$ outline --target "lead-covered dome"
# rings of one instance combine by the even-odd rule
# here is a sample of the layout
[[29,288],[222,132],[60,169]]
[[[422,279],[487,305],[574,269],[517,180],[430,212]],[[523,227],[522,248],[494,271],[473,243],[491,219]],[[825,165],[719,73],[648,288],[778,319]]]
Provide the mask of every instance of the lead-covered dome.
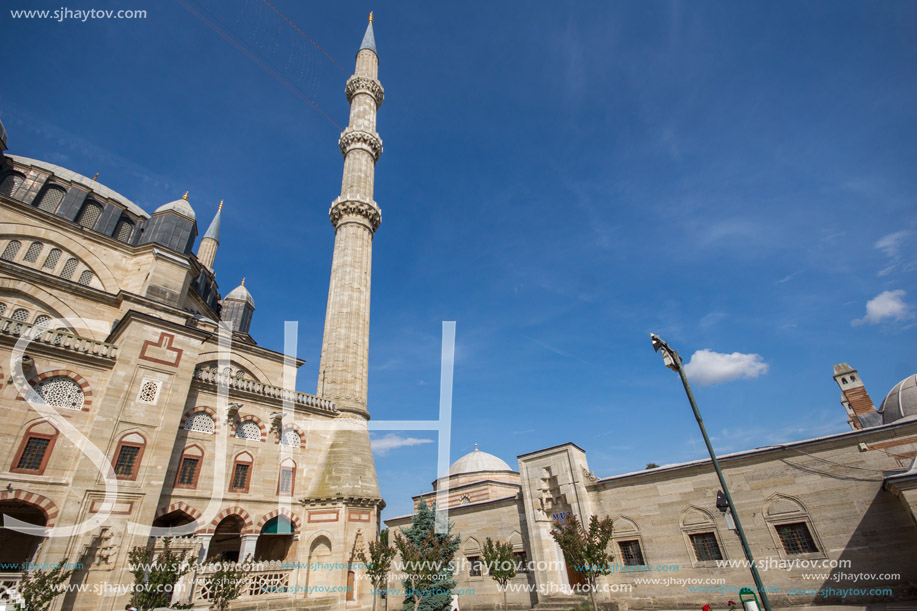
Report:
[[888,424],[910,416],[917,416],[917,374],[909,376],[894,386],[883,400],[878,410],[882,417],[883,424]]
[[168,203],[161,206],[154,211],[154,214],[162,212],[173,211],[192,220],[196,220],[196,215],[188,200],[188,192],[182,198]]
[[452,476],[469,473],[473,473],[485,471],[505,471],[514,472],[512,468],[505,462],[501,459],[491,454],[480,451],[475,443],[475,449],[471,452],[460,458],[452,464],[449,470],[448,475]]
[[255,306],[252,295],[244,285],[244,279],[243,282],[227,294],[224,300],[234,300],[243,302],[249,304],[253,309]]

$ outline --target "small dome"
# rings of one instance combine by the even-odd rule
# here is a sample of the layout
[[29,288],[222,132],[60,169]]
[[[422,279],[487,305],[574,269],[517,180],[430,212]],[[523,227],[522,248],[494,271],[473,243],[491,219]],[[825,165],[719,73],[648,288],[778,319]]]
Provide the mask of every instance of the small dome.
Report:
[[188,194],[186,193],[182,198],[161,206],[154,211],[154,214],[162,212],[173,211],[192,220],[196,220],[196,216],[187,198]]
[[453,476],[462,474],[479,472],[484,471],[506,471],[515,472],[508,464],[498,457],[488,453],[482,452],[478,449],[476,444],[474,450],[459,459],[452,464],[447,475]]
[[882,416],[882,424],[888,424],[910,416],[917,416],[917,373],[906,378],[894,386],[881,403],[878,411]]
[[231,291],[223,300],[231,300],[242,301],[248,304],[253,308],[255,307],[253,298],[248,290],[244,285],[244,279],[243,283]]

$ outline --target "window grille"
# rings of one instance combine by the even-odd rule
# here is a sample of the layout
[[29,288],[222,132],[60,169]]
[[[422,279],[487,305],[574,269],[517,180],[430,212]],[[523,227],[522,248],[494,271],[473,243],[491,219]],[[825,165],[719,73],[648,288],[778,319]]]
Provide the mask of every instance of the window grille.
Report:
[[76,258],[70,258],[65,264],[61,272],[60,277],[64,279],[69,280],[72,276],[76,269],[78,262]]
[[43,330],[48,328],[51,317],[47,315],[44,314],[37,316],[34,322],[34,328]]
[[785,551],[788,555],[793,554],[816,553],[818,549],[810,532],[805,522],[794,523],[781,525],[777,525],[776,529],[782,543]]
[[134,229],[134,225],[129,219],[122,218],[119,221],[115,231],[115,239],[125,243],[129,243]]
[[627,541],[620,541],[618,543],[625,566],[641,566],[645,564],[641,548],[638,540],[631,540]]
[[291,494],[293,487],[293,475],[294,473],[293,468],[287,467],[281,469],[280,475],[279,490],[280,494]]
[[54,247],[49,253],[43,265],[43,268],[52,270],[56,267],[61,255],[61,250]]
[[2,255],[0,255],[0,259],[8,261],[12,261],[16,256],[21,246],[21,242],[17,240],[11,240],[7,245],[4,250]]
[[241,439],[254,440],[261,440],[261,428],[253,421],[247,420],[238,427],[236,431],[236,437]]
[[82,285],[88,286],[92,280],[93,276],[92,272],[88,270],[84,270],[81,274],[78,282]]
[[7,174],[0,183],[0,195],[11,197],[13,193],[17,190],[24,180],[23,176],[16,174]]
[[283,433],[280,440],[281,445],[296,448],[300,447],[301,443],[301,439],[298,433],[293,429],[286,429]]
[[122,445],[118,455],[114,469],[116,476],[125,477],[133,477],[137,459],[141,447],[129,445]]
[[698,561],[723,560],[722,556],[715,534],[711,532],[691,534],[690,539],[695,552],[695,555]]
[[62,189],[51,187],[43,191],[36,205],[40,209],[44,211],[53,213],[56,212],[64,197],[65,193]]
[[35,263],[44,246],[42,242],[34,242],[30,244],[30,245],[23,259],[24,262],[29,263]]
[[68,377],[61,376],[46,379],[40,382],[35,386],[35,390],[42,398],[47,405],[60,408],[78,410],[82,409],[84,402],[84,397],[82,389],[75,381]]
[[17,469],[32,470],[39,470],[50,442],[48,438],[30,437],[17,464]]
[[208,414],[204,412],[198,412],[191,417],[185,424],[185,430],[209,434],[213,434],[215,429],[215,424],[213,418]]
[[234,470],[231,490],[243,491],[248,488],[248,476],[250,468],[250,464],[239,464],[237,463]]
[[181,465],[177,484],[181,486],[194,486],[197,469],[199,462],[199,458],[183,457]]
[[19,308],[14,311],[11,316],[12,319],[18,322],[24,322],[28,320],[29,316],[28,311],[22,308]]
[[102,214],[102,206],[93,201],[88,201],[83,206],[76,220],[78,224],[84,227],[92,229]]

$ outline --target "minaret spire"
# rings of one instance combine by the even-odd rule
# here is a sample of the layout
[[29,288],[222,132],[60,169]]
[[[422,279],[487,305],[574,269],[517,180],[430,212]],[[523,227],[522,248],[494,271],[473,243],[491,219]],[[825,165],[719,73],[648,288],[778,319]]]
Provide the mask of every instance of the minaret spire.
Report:
[[221,199],[218,210],[201,241],[198,249],[197,258],[206,268],[212,270],[219,242],[221,215],[223,204]]
[[383,99],[383,89],[377,78],[379,60],[370,21],[356,60],[355,74],[348,80],[345,91],[351,106],[349,125],[341,134],[339,146],[344,158],[344,163],[341,195],[332,204],[329,214],[336,233],[319,375],[318,394],[334,401],[340,410],[368,419],[366,404],[367,392],[371,254],[373,236],[381,221],[381,210],[373,199],[374,181],[374,166],[382,151],[382,142],[376,131],[376,113]]

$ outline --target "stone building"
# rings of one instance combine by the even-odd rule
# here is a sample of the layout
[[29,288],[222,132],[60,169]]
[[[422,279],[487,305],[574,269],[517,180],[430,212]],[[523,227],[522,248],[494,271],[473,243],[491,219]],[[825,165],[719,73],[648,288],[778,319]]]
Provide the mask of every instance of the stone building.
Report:
[[[590,472],[585,451],[571,442],[518,456],[516,470],[497,457],[476,449],[453,464],[447,476],[433,483],[434,491],[413,498],[431,505],[445,487],[449,520],[462,540],[456,571],[459,609],[501,609],[503,595],[481,565],[481,548],[488,537],[511,542],[521,569],[509,587],[509,603],[516,608],[571,608],[563,589],[579,583],[550,534],[553,525],[566,522],[571,514],[586,523],[591,515],[613,518],[614,573],[601,579],[598,599],[637,609],[695,609],[706,602],[724,609],[729,600],[738,600],[739,587],[754,587],[748,568],[723,566],[723,562],[746,558],[728,516],[717,509],[718,481],[709,459],[601,478]],[[882,603],[917,599],[917,378],[911,375],[893,388],[876,410],[857,371],[845,363],[833,369],[852,431],[730,454],[719,458],[756,562],[772,569],[760,571],[772,606]],[[385,520],[389,529],[410,526],[411,515]]]
[[[378,61],[371,19],[345,90],[351,105],[350,122],[338,141],[344,158],[342,195],[331,203],[330,217],[336,233],[327,311],[316,394],[295,392],[296,369],[304,362],[258,345],[250,333],[256,303],[244,281],[222,298],[216,275],[235,275],[217,265],[222,204],[193,252],[200,227],[188,193],[149,212],[98,181],[50,163],[4,152],[0,161],[0,422],[0,513],[5,517],[0,534],[0,608],[27,565],[66,562],[77,567],[70,582],[84,588],[57,598],[59,609],[121,609],[129,598],[122,587],[133,582],[127,563],[129,549],[169,536],[199,559],[264,561],[249,578],[238,608],[274,601],[276,608],[290,608],[291,598],[317,608],[365,608],[371,603],[368,589],[353,571],[328,569],[327,563],[349,563],[376,534],[382,506],[369,440],[366,409],[371,245],[382,215],[373,198],[374,166],[383,148],[374,123],[384,92],[377,78]],[[208,589],[188,578],[180,599],[207,603]],[[0,124],[0,151],[7,150],[7,135]]]

